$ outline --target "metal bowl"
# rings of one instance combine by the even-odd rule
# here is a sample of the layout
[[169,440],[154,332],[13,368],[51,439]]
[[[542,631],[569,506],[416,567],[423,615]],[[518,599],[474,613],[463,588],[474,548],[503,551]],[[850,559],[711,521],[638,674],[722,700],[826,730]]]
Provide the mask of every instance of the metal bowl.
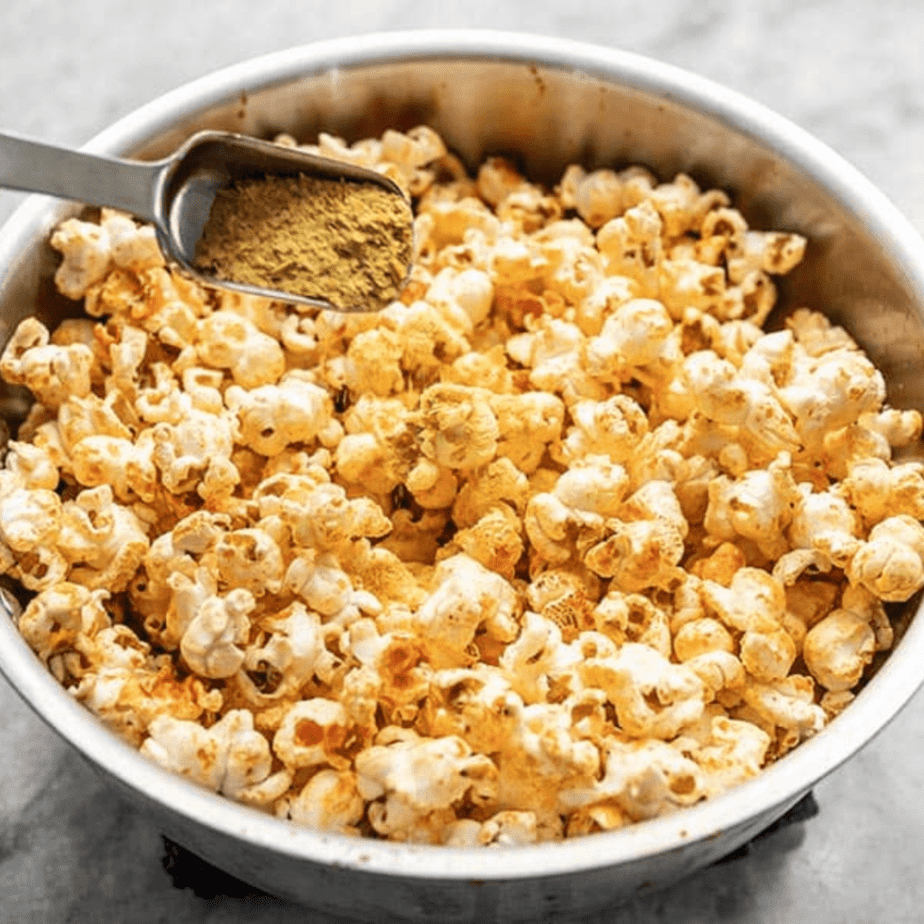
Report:
[[[810,239],[806,262],[781,289],[785,304],[819,307],[852,332],[887,376],[893,406],[924,406],[924,380],[917,372],[924,349],[924,243],[885,198],[831,150],[770,111],[704,79],[635,55],[548,38],[491,32],[431,31],[350,38],[298,48],[240,64],[184,86],[129,115],[95,138],[86,148],[111,154],[153,157],[169,152],[194,130],[217,127],[265,136],[283,130],[308,139],[322,129],[354,139],[427,122],[473,167],[486,153],[515,152],[530,176],[553,183],[569,161],[591,166],[645,163],[667,180],[682,169],[704,184],[725,187],[754,226],[797,230]],[[924,624],[913,603],[903,608],[900,641],[854,702],[822,732],[745,785],[690,809],[610,833],[525,848],[476,850],[404,845],[316,833],[239,805],[160,770],[118,739],[59,686],[19,636],[11,620],[0,617],[0,669],[31,707],[139,809],[149,813],[168,836],[224,870],[271,893],[331,912],[365,918],[438,919],[443,922],[569,918],[688,875],[741,845],[780,815],[883,728],[924,681]],[[56,261],[46,241],[51,226],[78,207],[35,197],[25,203],[0,233],[0,341],[27,313],[57,311],[48,283]]]

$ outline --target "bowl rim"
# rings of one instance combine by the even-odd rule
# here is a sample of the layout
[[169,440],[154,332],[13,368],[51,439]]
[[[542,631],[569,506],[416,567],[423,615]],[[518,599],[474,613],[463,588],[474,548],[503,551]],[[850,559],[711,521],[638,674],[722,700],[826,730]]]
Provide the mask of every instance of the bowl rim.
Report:
[[[241,805],[157,767],[107,728],[63,689],[27,645],[11,619],[0,617],[0,672],[41,719],[97,767],[140,796],[193,823],[277,855],[363,872],[420,879],[487,881],[564,875],[619,865],[679,850],[785,809],[877,735],[924,685],[924,619],[918,614],[878,672],[845,711],[819,733],[748,782],[682,811],[610,832],[511,849],[495,850],[396,843],[318,832]],[[123,117],[93,137],[83,150],[120,155],[169,130],[185,117],[240,95],[316,73],[399,61],[470,58],[584,73],[689,107],[767,145],[833,195],[890,249],[917,299],[918,311],[924,317],[924,240],[881,192],[828,146],[762,104],[697,74],[633,52],[555,37],[505,31],[470,29],[430,29],[358,35],[301,45],[234,63],[169,91]],[[22,249],[30,247],[52,211],[50,198],[32,195],[14,212],[0,232],[0,284]]]

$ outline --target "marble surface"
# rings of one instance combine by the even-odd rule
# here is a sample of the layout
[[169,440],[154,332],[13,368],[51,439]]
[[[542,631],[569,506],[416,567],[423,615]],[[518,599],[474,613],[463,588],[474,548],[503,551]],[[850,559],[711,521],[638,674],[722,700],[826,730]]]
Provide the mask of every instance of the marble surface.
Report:
[[[560,2],[471,0],[461,5],[433,0],[342,0],[334,5],[308,0],[219,0],[207,4],[176,0],[128,4],[114,0],[11,0],[0,7],[0,128],[79,145],[113,120],[179,84],[237,60],[304,42],[370,31],[428,27],[491,27],[560,35],[629,49],[696,71],[757,99],[819,136],[866,173],[924,233],[924,5],[911,0],[575,0]],[[581,922],[638,921],[678,924],[812,921],[816,924],[868,921],[919,922],[924,914],[924,879],[918,874],[924,845],[924,801],[919,796],[924,769],[924,695],[918,695],[896,721],[859,755],[816,788],[819,816],[764,840],[745,858],[708,870],[670,889]],[[335,924],[334,919],[274,900],[234,899],[203,900],[174,888],[163,869],[160,833],[132,809],[115,800],[84,765],[39,722],[0,678],[0,922],[85,922],[307,922]],[[0,222],[7,218],[20,197],[1,193]]]

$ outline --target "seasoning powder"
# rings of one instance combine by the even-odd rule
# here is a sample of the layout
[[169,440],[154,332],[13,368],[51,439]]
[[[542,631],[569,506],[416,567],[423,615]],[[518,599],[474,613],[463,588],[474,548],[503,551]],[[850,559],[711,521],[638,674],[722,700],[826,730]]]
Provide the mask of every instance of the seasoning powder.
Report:
[[324,299],[343,309],[376,309],[397,298],[410,266],[413,245],[410,205],[404,198],[374,183],[312,177],[301,174],[294,176],[267,175],[240,180],[217,193],[196,251],[195,268],[220,280],[274,289],[303,297]]

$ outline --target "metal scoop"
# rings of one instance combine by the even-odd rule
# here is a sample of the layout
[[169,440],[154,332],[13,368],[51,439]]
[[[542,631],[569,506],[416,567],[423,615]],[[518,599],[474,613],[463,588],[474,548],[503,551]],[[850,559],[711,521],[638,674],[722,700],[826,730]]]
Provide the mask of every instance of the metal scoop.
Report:
[[[194,265],[196,249],[217,193],[236,181],[257,175],[301,175],[374,184],[406,200],[401,188],[390,179],[370,169],[245,136],[205,130],[190,137],[174,154],[162,160],[147,162],[114,158],[67,149],[0,132],[0,186],[17,190],[42,193],[95,206],[116,208],[154,224],[164,255],[204,283],[279,300],[302,303],[339,311],[374,311],[385,305],[367,302],[359,306],[335,305],[326,299],[214,278],[204,274]],[[412,212],[408,209],[409,239]]]

